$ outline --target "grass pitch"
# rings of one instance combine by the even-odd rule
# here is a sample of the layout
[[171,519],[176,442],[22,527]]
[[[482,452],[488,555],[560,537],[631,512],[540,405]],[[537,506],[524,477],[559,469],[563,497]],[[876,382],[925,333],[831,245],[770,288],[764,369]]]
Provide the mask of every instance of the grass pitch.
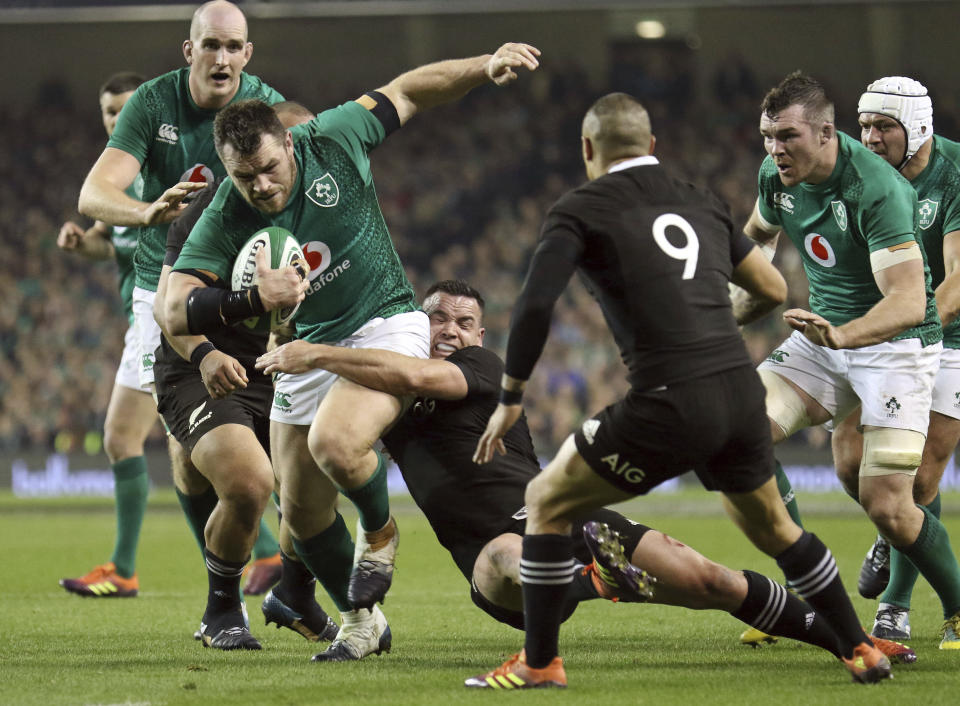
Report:
[[[725,613],[645,605],[584,604],[560,632],[570,688],[512,695],[469,691],[462,686],[463,678],[491,669],[522,646],[522,634],[489,619],[469,601],[468,586],[410,501],[394,499],[402,539],[394,584],[384,607],[394,635],[393,653],[355,663],[313,664],[308,658],[323,647],[286,630],[263,627],[259,598],[247,599],[253,631],[263,643],[264,651],[226,653],[203,648],[191,638],[204,609],[206,581],[200,555],[170,491],[154,492],[142,534],[139,558],[140,596],[133,599],[86,599],[70,595],[56,584],[59,577],[80,575],[109,558],[114,534],[112,504],[106,500],[24,501],[0,495],[0,528],[5,566],[0,582],[0,704],[53,706],[63,704],[177,705],[410,704],[480,704],[502,699],[555,704],[805,704],[957,704],[960,652],[937,650],[941,614],[939,602],[925,581],[917,584],[911,618],[918,663],[895,666],[895,679],[877,686],[851,685],[845,669],[826,652],[786,640],[758,651],[737,644],[743,625]],[[783,579],[774,563],[749,546],[720,511],[719,497],[698,490],[637,500],[622,508],[626,514],[675,536],[715,560],[736,568],[749,568]],[[856,596],[856,578],[862,558],[874,536],[868,521],[845,496],[801,496],[806,525],[832,548],[862,621],[870,627],[875,605]],[[960,494],[944,496],[944,520],[960,547]],[[332,611],[330,599],[321,594],[321,604]]]

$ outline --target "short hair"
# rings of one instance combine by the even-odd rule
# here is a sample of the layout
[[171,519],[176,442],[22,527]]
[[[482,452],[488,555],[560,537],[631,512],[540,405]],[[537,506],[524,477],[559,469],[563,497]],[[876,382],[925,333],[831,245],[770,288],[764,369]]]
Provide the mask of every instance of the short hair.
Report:
[[119,72],[109,77],[100,87],[98,95],[101,96],[107,93],[117,95],[136,90],[146,79],[140,74],[133,72]]
[[429,287],[423,300],[425,300],[435,293],[440,292],[455,296],[465,296],[476,300],[482,313],[485,308],[485,301],[481,294],[464,280],[457,279],[438,281]]
[[214,122],[214,142],[217,153],[222,157],[224,146],[228,143],[243,156],[254,155],[260,148],[263,134],[283,139],[286,131],[273,108],[261,100],[247,99],[228,105],[217,113]]
[[649,114],[643,105],[634,97],[622,92],[614,92],[601,97],[588,110],[584,118],[582,128],[583,135],[590,138],[607,159],[647,153],[652,135],[652,129]]
[[835,114],[834,105],[827,97],[824,87],[820,82],[798,70],[791,73],[767,93],[762,102],[761,107],[762,112],[772,118],[792,105],[802,105],[805,119],[811,121],[833,122]]

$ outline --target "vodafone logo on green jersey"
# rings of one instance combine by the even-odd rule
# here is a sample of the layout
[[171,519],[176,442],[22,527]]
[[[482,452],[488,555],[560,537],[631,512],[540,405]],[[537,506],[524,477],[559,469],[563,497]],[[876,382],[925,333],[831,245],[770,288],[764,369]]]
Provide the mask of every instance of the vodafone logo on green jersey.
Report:
[[186,170],[181,176],[179,182],[191,182],[212,184],[215,180],[214,172],[206,165],[198,163]]
[[350,268],[351,264],[350,259],[345,259],[334,267],[332,255],[329,246],[321,241],[311,241],[301,245],[310,269],[308,275],[311,285],[307,292],[309,294],[318,291],[326,285],[338,278],[344,271]]
[[806,236],[804,242],[804,247],[806,252],[811,258],[824,267],[830,268],[836,265],[836,256],[832,247],[825,237],[819,234],[811,233]]

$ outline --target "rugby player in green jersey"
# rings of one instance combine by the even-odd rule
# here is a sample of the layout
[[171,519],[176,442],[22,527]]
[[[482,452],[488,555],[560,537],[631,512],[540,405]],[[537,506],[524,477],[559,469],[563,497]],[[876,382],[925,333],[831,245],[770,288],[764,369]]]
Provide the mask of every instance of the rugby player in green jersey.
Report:
[[[139,336],[140,383],[152,387],[154,353],[160,342],[160,330],[153,316],[153,302],[165,251],[168,224],[185,208],[188,195],[226,174],[213,146],[212,127],[216,112],[233,101],[256,97],[273,104],[284,98],[261,80],[242,71],[252,56],[253,46],[247,39],[247,21],[241,10],[229,1],[217,0],[201,5],[193,15],[189,37],[182,45],[187,66],[145,82],[129,100],[106,147],[84,182],[79,199],[79,211],[85,215],[111,224],[131,227],[138,237],[134,260],[136,279],[133,294],[133,311]],[[176,490],[194,535],[202,545],[204,527],[216,501],[215,494],[198,491],[209,486],[189,464],[189,457],[171,436],[169,443]],[[256,563],[247,583],[258,583],[261,593],[280,575],[278,545],[266,524],[262,522],[254,556]],[[138,177],[143,180],[137,198],[124,193]],[[265,581],[256,574],[265,571],[272,580]]]
[[[421,110],[459,98],[473,88],[491,81],[501,85],[516,79],[516,68],[536,69],[540,52],[527,44],[510,43],[490,55],[438,62],[407,72],[376,91],[321,114],[313,121],[286,131],[263,101],[244,101],[221,110],[214,127],[216,145],[230,178],[223,184],[186,241],[169,280],[164,319],[172,335],[198,334],[278,308],[301,303],[295,319],[296,337],[310,342],[389,350],[425,359],[429,353],[429,321],[419,308],[392,243],[377,202],[368,153]],[[296,553],[326,589],[342,614],[342,629],[330,648],[315,657],[317,661],[355,660],[390,648],[391,633],[378,606],[391,583],[397,540],[396,524],[390,516],[384,460],[372,447],[404,409],[405,399],[363,387],[321,370],[277,377],[270,435],[273,464],[280,476],[282,517],[290,529]],[[293,267],[270,271],[261,252],[255,289],[233,292],[206,283],[229,279],[237,252],[250,235],[269,224],[294,232],[304,249],[310,269],[303,281]],[[338,490],[354,503],[360,516],[355,556],[351,536],[335,507]]]
[[[89,597],[132,597],[138,594],[139,581],[135,571],[138,540],[146,508],[149,484],[143,446],[146,438],[157,419],[156,407],[149,389],[139,383],[139,339],[132,313],[132,292],[134,284],[133,256],[136,245],[136,231],[122,226],[114,227],[98,220],[87,230],[69,220],[60,229],[56,243],[63,250],[96,260],[115,259],[117,263],[121,298],[129,326],[124,337],[124,347],[107,410],[104,429],[104,446],[114,475],[117,530],[114,551],[109,562],[99,565],[82,577],[60,579],[60,585],[70,592]],[[120,112],[144,78],[136,73],[122,72],[109,77],[98,92],[103,124],[108,137],[112,136]]]
[[960,611],[960,572],[945,528],[931,510],[913,503],[913,479],[920,464],[928,425],[933,383],[939,366],[942,333],[921,243],[917,238],[917,195],[913,188],[880,157],[833,127],[833,106],[818,82],[798,72],[787,77],[764,98],[760,128],[768,155],[760,169],[758,203],[744,230],[754,241],[771,247],[783,231],[798,249],[810,284],[810,310],[790,309],[783,318],[796,331],[758,368],[767,390],[766,404],[775,443],[800,429],[832,421],[840,422],[860,405],[864,450],[858,472],[857,498],[880,532],[920,570],[937,592],[947,617]]
[[[913,486],[913,500],[939,519],[941,506],[938,484],[960,438],[960,319],[956,318],[960,309],[960,175],[960,145],[933,133],[933,105],[924,85],[907,77],[884,77],[870,84],[859,100],[858,109],[862,143],[900,172],[916,190],[918,198],[918,236],[922,241],[931,273],[938,310],[944,329],[943,349],[935,382],[927,436]],[[910,638],[909,612],[912,590],[918,576],[917,567],[879,535],[861,570],[859,590],[867,598],[881,597],[872,633],[880,637],[903,640]],[[862,437],[859,432],[860,416],[858,409],[835,427],[832,441],[836,471],[851,495],[857,497],[857,482],[862,453]],[[941,649],[960,649],[960,613],[945,615]],[[942,558],[949,565],[953,556],[947,555]]]

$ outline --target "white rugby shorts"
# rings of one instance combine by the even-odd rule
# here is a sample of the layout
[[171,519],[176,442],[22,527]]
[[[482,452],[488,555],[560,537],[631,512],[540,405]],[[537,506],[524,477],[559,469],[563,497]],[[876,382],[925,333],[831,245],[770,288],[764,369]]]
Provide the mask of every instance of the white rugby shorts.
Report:
[[140,392],[151,393],[151,388],[140,385],[140,369],[139,336],[135,322],[125,331],[124,346],[120,363],[115,376],[115,385],[131,389]]
[[846,417],[858,404],[862,405],[861,424],[873,426],[911,430],[927,434],[934,381],[939,367],[942,346],[940,342],[924,347],[918,338],[887,342],[855,349],[834,350],[814,344],[799,332],[795,331],[758,367],[778,374],[794,383],[812,397],[838,421]]
[[[349,337],[332,345],[361,349],[380,349],[424,359],[429,357],[430,335],[429,319],[423,311],[416,311],[394,315],[386,319],[378,317],[369,321]],[[298,374],[277,374],[274,383],[274,400],[271,410],[270,420],[281,423],[307,426],[312,423],[320,404],[338,377],[325,370],[318,369]]]
[[161,330],[154,317],[153,309],[156,292],[136,287],[133,289],[132,306],[134,317],[134,326],[137,330],[138,338],[139,382],[141,387],[150,390],[154,382],[154,373],[153,368],[156,348],[160,345],[161,335]]
[[940,366],[935,379],[931,410],[952,418],[960,420],[960,350],[951,348],[944,348],[940,357]]

